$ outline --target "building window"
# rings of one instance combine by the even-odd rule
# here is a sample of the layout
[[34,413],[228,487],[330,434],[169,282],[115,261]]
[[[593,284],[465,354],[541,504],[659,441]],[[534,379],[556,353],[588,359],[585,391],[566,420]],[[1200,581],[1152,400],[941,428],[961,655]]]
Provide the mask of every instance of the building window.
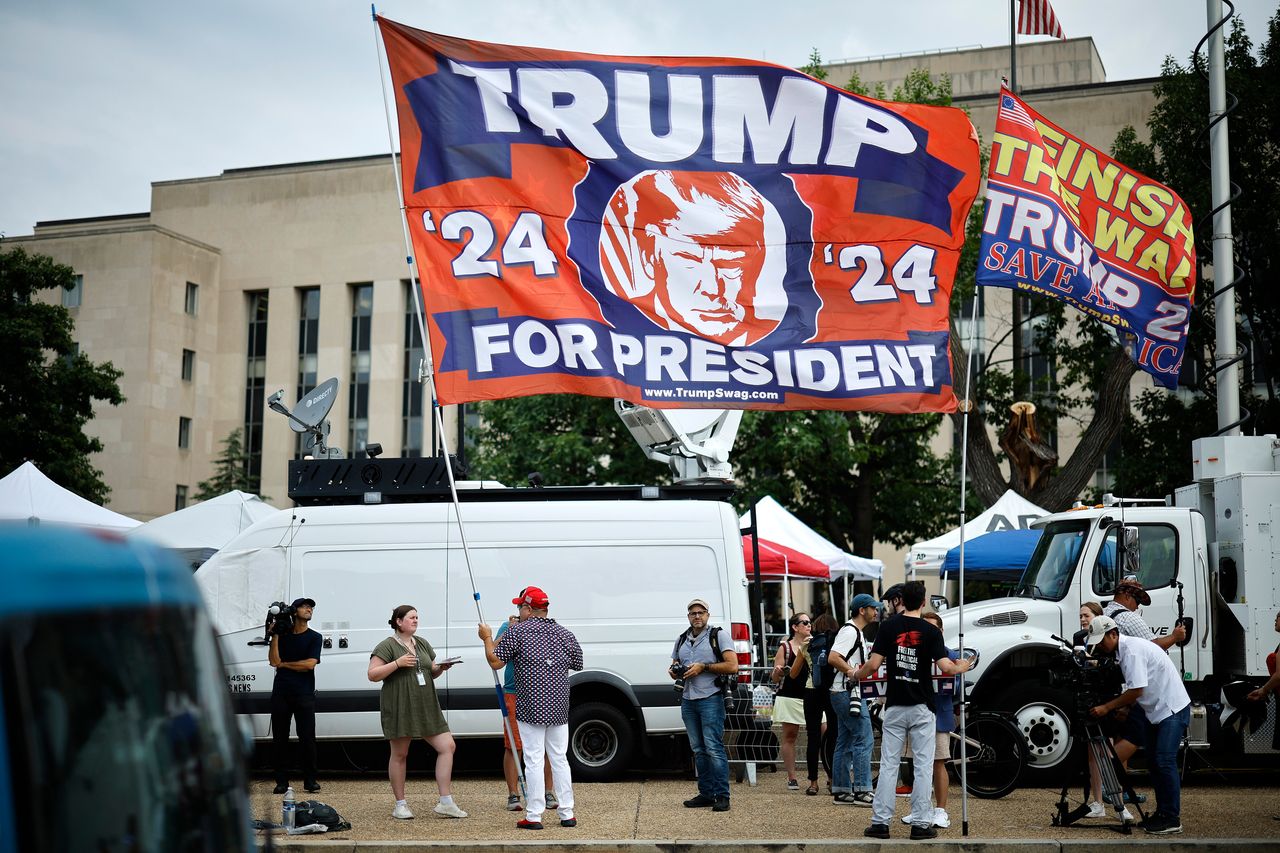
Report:
[[[299,400],[317,385],[318,336],[320,309],[320,290],[316,287],[299,289],[298,366],[295,400]],[[295,449],[295,458],[301,458],[304,454],[304,434],[300,433],[296,436]]]
[[79,274],[73,275],[73,286],[69,289],[62,290],[62,306],[69,309],[79,308],[82,302],[83,290],[83,276]]
[[182,356],[181,377],[183,381],[189,382],[193,380],[195,364],[195,352],[187,349],[183,349]]
[[368,440],[369,385],[370,379],[371,351],[370,341],[372,313],[373,288],[372,283],[352,284],[351,363],[349,389],[349,410],[348,451],[353,455],[364,448]]
[[[984,321],[985,315],[985,287],[976,287],[976,295],[960,300],[956,314],[956,330],[959,337],[959,343],[966,348],[970,346],[970,342],[976,339],[975,345],[980,351],[985,333]],[[974,301],[976,297],[977,306],[976,325],[974,321]],[[977,328],[970,328],[975,324]]]
[[184,311],[188,316],[197,316],[198,312],[198,296],[199,288],[198,284],[189,281],[186,283]]
[[247,461],[248,475],[250,483],[259,483],[261,474],[263,425],[265,405],[265,377],[267,342],[268,293],[264,291],[248,293],[248,314],[244,434],[244,449]]
[[178,448],[182,449],[190,449],[191,419],[186,417],[180,417],[179,422]]
[[424,433],[423,412],[423,386],[418,380],[419,366],[425,355],[418,319],[417,303],[411,290],[412,282],[405,282],[405,291],[407,299],[404,340],[405,352],[402,399],[402,457],[419,457],[423,455],[423,437]]
[[182,510],[187,507],[188,493],[188,486],[180,484],[176,486],[174,511]]

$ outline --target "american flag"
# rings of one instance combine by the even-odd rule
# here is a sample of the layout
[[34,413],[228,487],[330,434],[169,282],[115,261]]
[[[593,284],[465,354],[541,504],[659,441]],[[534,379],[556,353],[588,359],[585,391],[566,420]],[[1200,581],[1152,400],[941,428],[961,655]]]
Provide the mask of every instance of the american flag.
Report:
[[1031,130],[1038,131],[1034,121],[1021,103],[1010,95],[1004,94],[1001,98],[998,120],[1005,120],[1026,127]]
[[1061,39],[1066,39],[1065,35],[1048,0],[1020,0],[1017,27],[1017,33],[1030,35],[1041,34],[1049,35]]

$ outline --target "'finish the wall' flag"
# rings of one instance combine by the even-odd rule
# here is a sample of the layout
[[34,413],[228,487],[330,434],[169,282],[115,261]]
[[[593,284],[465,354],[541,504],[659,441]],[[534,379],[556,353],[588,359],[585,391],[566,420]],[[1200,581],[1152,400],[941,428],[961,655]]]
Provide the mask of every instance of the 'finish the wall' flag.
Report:
[[611,396],[654,407],[834,409],[904,412],[954,410],[947,309],[966,220],[979,183],[977,137],[963,111],[883,102],[850,94],[787,68],[746,60],[604,56],[498,45],[434,35],[379,18],[396,95],[408,221],[421,273],[438,398],[443,404],[555,392]]
[[990,163],[983,235],[976,277],[978,285],[1012,287],[1024,293],[1057,298],[1114,327],[1139,366],[1167,388],[1176,387],[1195,287],[1195,249],[1190,212],[1174,191],[1126,167],[1043,118],[1008,90],[1002,90]]

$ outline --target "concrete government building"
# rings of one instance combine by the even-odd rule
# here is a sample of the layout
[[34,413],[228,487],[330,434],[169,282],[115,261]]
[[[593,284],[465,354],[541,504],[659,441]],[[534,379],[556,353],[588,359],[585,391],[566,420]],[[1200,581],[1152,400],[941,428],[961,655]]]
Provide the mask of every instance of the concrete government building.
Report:
[[[287,506],[286,463],[300,448],[285,418],[266,409],[265,397],[281,388],[288,406],[317,383],[335,375],[341,382],[329,441],[349,453],[379,441],[388,456],[430,454],[434,439],[430,411],[416,379],[423,349],[417,335],[392,164],[386,156],[229,169],[219,175],[153,183],[150,211],[36,223],[33,234],[4,241],[69,264],[78,276],[77,289],[59,296],[75,318],[77,345],[93,361],[110,361],[122,371],[123,406],[99,408],[88,428],[106,447],[92,462],[106,474],[111,508],[144,521],[183,506],[212,471],[225,437],[242,429],[264,492],[277,506]],[[1109,83],[1092,38],[1026,43],[1018,48],[1019,89],[1036,109],[1106,151],[1122,126],[1133,125],[1143,139],[1153,100],[1151,79]],[[866,84],[884,83],[888,93],[916,67],[951,76],[956,105],[967,108],[986,146],[993,134],[997,87],[1010,59],[1007,45],[831,63],[827,81],[842,86],[855,71]],[[980,336],[995,340],[1009,329],[1009,290],[984,293]],[[457,448],[458,416],[451,406],[445,412],[450,448]],[[951,445],[949,420],[939,438],[940,450]],[[1069,453],[1074,438],[1058,436],[1060,452]],[[888,566],[902,565],[891,549],[882,555]]]

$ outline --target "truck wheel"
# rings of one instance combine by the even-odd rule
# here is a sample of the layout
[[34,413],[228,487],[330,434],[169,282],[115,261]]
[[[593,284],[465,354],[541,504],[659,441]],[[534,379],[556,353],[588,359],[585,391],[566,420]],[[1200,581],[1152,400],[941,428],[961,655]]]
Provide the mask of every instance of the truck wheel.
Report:
[[1026,781],[1032,785],[1058,779],[1066,769],[1065,763],[1072,752],[1074,741],[1071,732],[1071,721],[1066,709],[1073,708],[1074,699],[1066,692],[1041,684],[1029,684],[1011,688],[998,696],[995,702],[996,708],[1009,713],[1027,743]]
[[628,768],[635,740],[634,725],[616,706],[600,702],[588,702],[571,708],[569,716],[569,744],[568,757],[574,779],[589,782],[607,781],[618,778]]

